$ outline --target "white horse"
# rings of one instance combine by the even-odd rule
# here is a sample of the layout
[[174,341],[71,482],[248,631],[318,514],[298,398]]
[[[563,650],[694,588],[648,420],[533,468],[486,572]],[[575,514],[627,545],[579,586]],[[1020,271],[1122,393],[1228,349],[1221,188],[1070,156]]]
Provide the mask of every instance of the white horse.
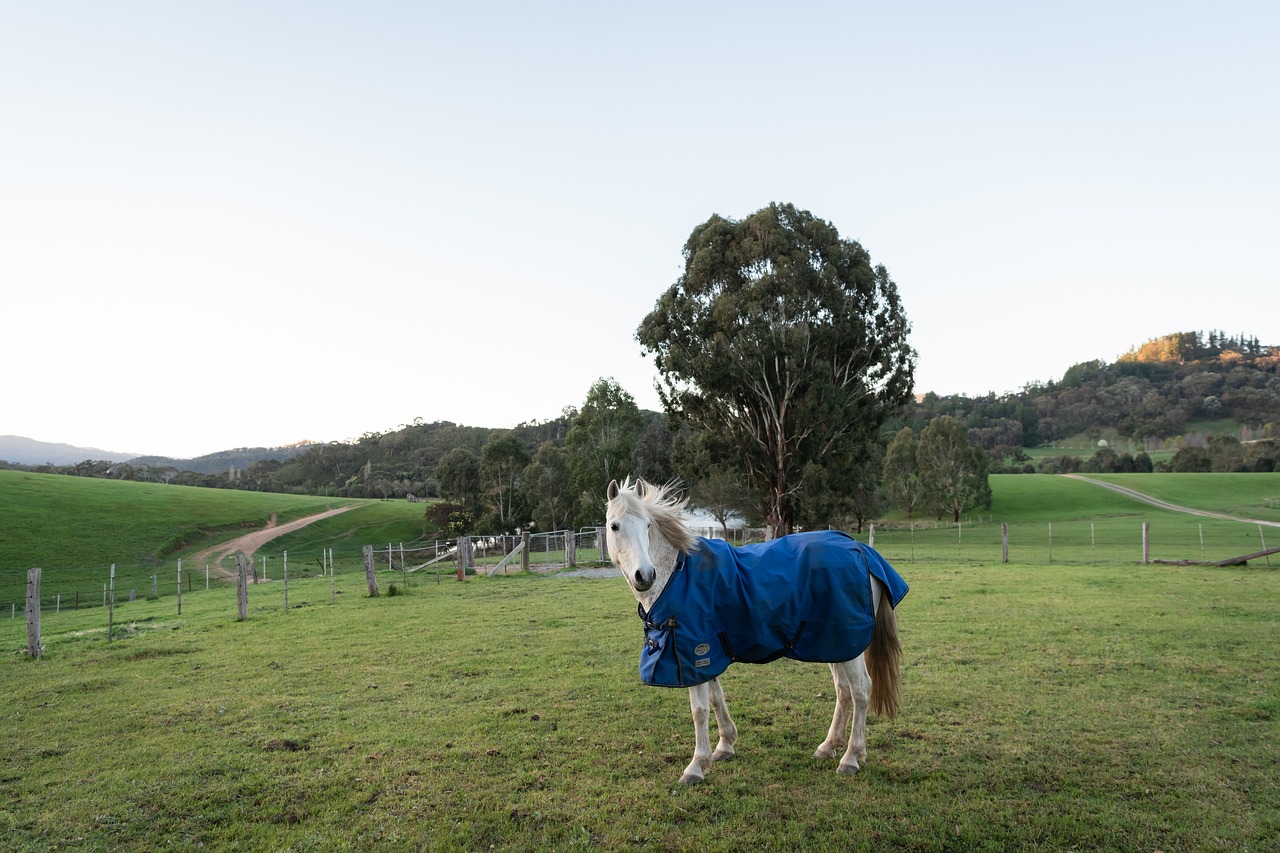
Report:
[[[866,759],[865,725],[868,708],[880,715],[896,716],[899,699],[901,647],[893,608],[907,587],[876,552],[839,534],[801,534],[738,550],[717,540],[699,539],[689,530],[681,514],[687,502],[670,494],[672,488],[628,480],[620,486],[615,479],[607,488],[607,549],[635,594],[648,637],[641,653],[641,675],[648,683],[687,686],[695,730],[695,751],[679,781],[686,784],[702,782],[711,763],[734,755],[738,732],[728,710],[718,675],[732,661],[766,662],[781,656],[830,663],[837,702],[827,736],[816,749],[815,758],[833,758],[843,751],[837,771],[843,774],[857,773]],[[708,583],[695,555],[707,559],[714,551],[724,563],[747,554],[746,574],[768,571],[751,561],[769,549],[790,556],[783,593],[762,594],[749,589],[756,580],[732,580],[706,603],[696,587]],[[722,611],[736,604],[750,611],[752,621],[773,621],[772,639],[759,642],[713,628],[710,641],[691,636],[698,609]],[[815,599],[840,599],[848,593],[863,600],[867,613],[815,617],[808,623],[796,612]],[[868,583],[844,583],[827,546],[852,550]],[[843,636],[821,643],[813,636],[818,622],[829,622]],[[709,713],[716,715],[719,737],[715,750],[710,749]],[[888,570],[889,584],[882,568],[867,572],[865,566],[877,562]],[[788,619],[801,619],[797,627],[777,628]],[[833,648],[844,648],[845,659],[831,656]]]

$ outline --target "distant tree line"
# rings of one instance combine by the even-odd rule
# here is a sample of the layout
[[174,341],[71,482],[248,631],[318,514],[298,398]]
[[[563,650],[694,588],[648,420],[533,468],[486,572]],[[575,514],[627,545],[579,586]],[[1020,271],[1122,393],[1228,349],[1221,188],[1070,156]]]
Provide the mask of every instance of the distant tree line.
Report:
[[112,462],[89,460],[68,466],[0,464],[4,467],[47,473],[183,485],[325,496],[388,499],[443,499],[424,509],[442,531],[502,533],[531,526],[541,529],[563,529],[599,522],[608,479],[633,475],[663,483],[674,478],[670,460],[673,437],[663,414],[639,410],[630,394],[608,378],[594,383],[581,409],[567,406],[555,420],[525,422],[512,429],[494,429],[418,421],[383,433],[369,432],[354,441],[324,443],[288,449],[287,458],[246,459],[246,452],[238,452],[234,461],[208,474],[157,461]]
[[[1238,470],[1274,470],[1279,463],[1272,441],[1280,437],[1280,347],[1261,345],[1256,337],[1218,333],[1182,332],[1158,338],[1130,351],[1114,363],[1090,361],[1071,366],[1058,381],[1030,384],[1017,393],[973,397],[926,394],[913,405],[905,420],[918,434],[931,419],[948,415],[965,423],[970,440],[990,454],[998,470],[1010,472],[1034,471],[1023,450],[1082,436],[1095,443],[1107,432],[1144,450],[1189,450],[1170,470],[1185,470],[1220,430],[1209,427],[1229,420],[1241,446],[1240,461],[1217,463],[1235,465]],[[1117,453],[1118,464],[1142,467],[1136,455],[1128,463]],[[1096,464],[1106,466],[1112,461],[1105,451]]]
[[1038,473],[1149,473],[1153,472],[1220,473],[1272,472],[1280,469],[1280,440],[1270,438],[1244,442],[1229,433],[1211,436],[1204,445],[1185,446],[1177,450],[1170,460],[1153,463],[1151,456],[1144,450],[1135,454],[1106,447],[1100,448],[1090,457],[1064,455],[1040,460],[1035,469]]
[[[989,474],[1034,472],[1279,471],[1280,351],[1251,339],[1181,332],[1137,348],[1112,365],[1092,361],[1069,368],[1060,381],[1031,385],[1016,394],[972,398],[927,394],[905,405],[890,406],[878,425],[823,455],[809,457],[792,475],[789,513],[794,526],[858,528],[888,512],[952,519],[990,505]],[[71,466],[2,466],[43,472],[208,487],[380,499],[433,498],[423,511],[440,531],[492,533],[521,529],[565,529],[601,523],[604,488],[610,479],[634,476],[658,483],[680,480],[696,505],[724,524],[736,517],[758,526],[777,510],[777,494],[752,479],[728,436],[674,413],[639,410],[630,394],[610,378],[592,384],[581,407],[565,407],[559,417],[498,430],[419,420],[383,433],[369,432],[355,440],[290,448],[287,457],[250,460],[240,450],[235,463],[208,474],[161,463],[85,461]],[[1089,455],[1062,454],[1031,463],[1024,450],[1068,436],[1097,437],[1110,428],[1144,449],[1151,437],[1177,449],[1170,460],[1154,463],[1147,451],[1108,445]],[[1234,429],[1192,436],[1172,432],[1172,426],[1229,420]],[[836,411],[826,403],[813,409],[818,418]]]

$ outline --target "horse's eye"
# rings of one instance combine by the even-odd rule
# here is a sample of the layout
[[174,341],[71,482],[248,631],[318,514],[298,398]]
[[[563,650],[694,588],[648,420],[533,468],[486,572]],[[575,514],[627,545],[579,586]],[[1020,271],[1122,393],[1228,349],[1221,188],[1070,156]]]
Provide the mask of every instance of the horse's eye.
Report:
[[619,524],[617,522],[613,522],[610,526],[610,530],[614,532],[618,532],[619,528]]

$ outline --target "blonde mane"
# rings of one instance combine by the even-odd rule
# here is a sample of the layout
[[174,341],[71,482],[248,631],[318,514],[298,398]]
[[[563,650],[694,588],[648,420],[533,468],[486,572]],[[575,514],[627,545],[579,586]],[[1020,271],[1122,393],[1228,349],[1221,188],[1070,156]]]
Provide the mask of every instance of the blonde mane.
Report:
[[688,503],[687,498],[681,498],[676,494],[677,484],[673,482],[661,485],[652,484],[640,478],[633,483],[629,476],[621,486],[616,497],[609,502],[608,513],[613,516],[629,513],[647,516],[665,539],[682,553],[689,553],[697,548],[697,538],[686,524],[682,514]]

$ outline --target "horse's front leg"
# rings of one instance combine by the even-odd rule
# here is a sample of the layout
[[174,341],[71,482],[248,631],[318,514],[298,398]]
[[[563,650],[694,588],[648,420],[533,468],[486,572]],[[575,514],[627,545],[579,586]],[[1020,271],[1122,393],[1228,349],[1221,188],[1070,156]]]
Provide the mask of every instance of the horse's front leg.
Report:
[[684,784],[695,784],[703,781],[712,758],[709,735],[710,689],[706,682],[689,688],[689,698],[695,730],[695,751],[691,762],[685,769],[679,781]]
[[717,678],[709,682],[710,698],[711,705],[715,713],[717,721],[719,738],[716,749],[712,755],[712,761],[726,760],[735,754],[734,746],[738,735],[737,728],[729,713],[721,684]]

